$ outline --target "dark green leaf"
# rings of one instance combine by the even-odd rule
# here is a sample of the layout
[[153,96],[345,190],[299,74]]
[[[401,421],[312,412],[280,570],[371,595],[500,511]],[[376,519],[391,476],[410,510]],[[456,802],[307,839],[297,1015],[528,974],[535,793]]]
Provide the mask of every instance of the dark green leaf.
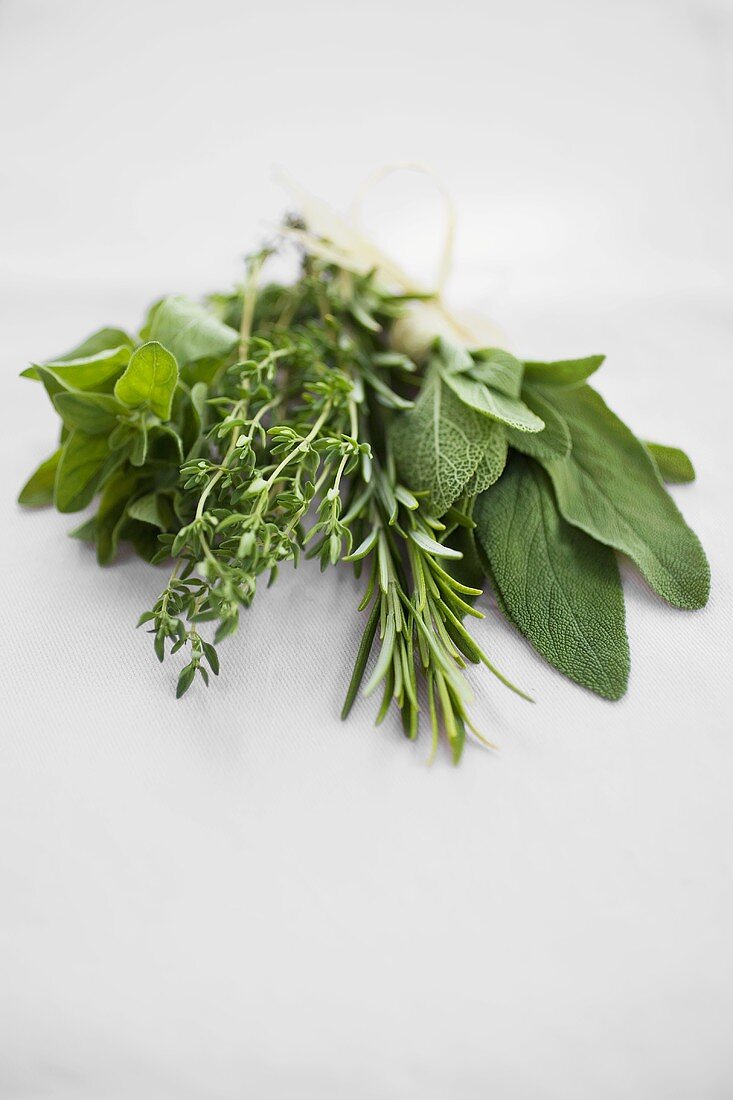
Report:
[[633,559],[654,589],[673,605],[688,609],[702,607],[707,602],[710,582],[709,566],[698,538],[687,525],[662,483],[648,450],[605,404],[600,396],[586,384],[577,388],[543,389],[544,397],[556,407],[568,424],[572,439],[572,452],[566,459],[542,460],[553,482],[560,510],[565,519],[598,540],[627,554]]
[[514,454],[499,482],[479,497],[475,505],[476,535],[488,559],[492,579],[504,611],[544,658],[570,678],[607,698],[617,699],[627,690],[629,655],[622,588],[614,552],[563,520],[558,511],[547,475],[529,459]]
[[545,427],[541,432],[535,433],[521,432],[511,428],[506,429],[508,441],[511,446],[525,454],[538,459],[564,458],[570,453],[572,444],[569,428],[557,409],[545,400],[539,390],[530,383],[525,383],[522,393],[524,401],[533,412],[544,421]]

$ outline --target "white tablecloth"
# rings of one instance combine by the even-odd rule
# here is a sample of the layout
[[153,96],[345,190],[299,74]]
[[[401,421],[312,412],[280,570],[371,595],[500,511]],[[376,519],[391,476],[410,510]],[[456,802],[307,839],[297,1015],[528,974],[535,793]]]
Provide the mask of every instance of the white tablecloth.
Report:
[[[6,0],[0,8],[0,367],[3,387],[2,474],[3,730],[0,739],[0,1094],[3,1098],[442,1098],[521,1100],[725,1098],[733,1093],[730,504],[733,11],[726,3],[361,3],[63,3]],[[459,769],[404,741],[394,720],[373,730],[374,703],[361,700],[344,726],[337,716],[359,636],[358,587],[347,571],[288,573],[245,614],[241,634],[224,646],[221,682],[175,702],[173,665],[159,666],[134,620],[155,595],[164,575],[130,558],[102,572],[85,546],[64,537],[74,518],[17,509],[13,497],[29,469],[52,448],[53,418],[39,389],[15,377],[29,359],[53,356],[102,323],[135,325],[148,301],[164,291],[201,292],[239,278],[239,258],[288,204],[270,177],[275,163],[342,208],[365,176],[382,162],[405,157],[431,162],[454,194],[460,215],[454,298],[490,311],[520,354],[545,357],[607,352],[598,387],[642,435],[688,448],[700,480],[673,493],[710,554],[714,583],[709,609],[688,615],[663,606],[631,571],[624,572],[633,667],[628,697],[610,705],[561,679],[492,611],[475,635],[539,702],[527,706],[482,674],[474,675],[476,717],[501,753],[469,748]],[[368,216],[427,264],[435,211],[428,186],[414,193],[396,183],[391,202],[375,197]]]

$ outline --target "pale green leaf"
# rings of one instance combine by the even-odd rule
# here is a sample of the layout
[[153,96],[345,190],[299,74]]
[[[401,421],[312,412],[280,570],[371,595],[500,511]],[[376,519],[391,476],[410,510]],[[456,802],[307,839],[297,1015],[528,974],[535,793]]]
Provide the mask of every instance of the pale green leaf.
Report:
[[492,422],[461,403],[450,388],[443,384],[439,372],[432,370],[428,374],[419,398],[413,409],[395,417],[390,435],[393,452],[402,479],[414,492],[427,492],[430,496],[430,506],[435,515],[442,515],[464,490],[474,474],[488,447],[496,446]]
[[486,447],[476,469],[464,488],[462,492],[470,496],[475,496],[488,488],[498,480],[502,473],[506,464],[508,450],[507,435],[506,429],[500,424],[496,422],[491,422],[491,428],[487,435]]
[[34,379],[42,378],[44,369],[52,373],[66,387],[71,387],[81,390],[95,390],[120,375],[130,360],[131,350],[129,345],[123,345],[116,348],[102,350],[93,355],[75,359],[52,361],[46,364],[31,366],[22,372],[22,376]]
[[143,331],[145,339],[158,341],[171,351],[180,364],[189,364],[205,358],[221,359],[229,355],[238,343],[239,335],[237,331],[224,323],[202,305],[184,296],[177,295],[165,298],[154,306],[150,313],[148,323]]
[[629,668],[629,648],[626,634],[623,592],[614,551],[565,521],[558,512],[548,477],[538,465],[520,455],[513,455],[501,480],[478,498],[474,510],[476,536],[488,560],[492,580],[503,610],[543,657],[570,678],[609,699],[618,699],[626,691]]
[[94,357],[103,352],[116,350],[122,347],[127,347],[131,353],[135,345],[133,340],[126,332],[117,328],[105,327],[95,332],[70,351],[55,357],[53,362],[60,363]]
[[145,406],[162,420],[167,420],[170,415],[172,399],[178,380],[178,367],[175,357],[156,340],[144,344],[133,353],[125,372],[115,385],[115,396],[125,404],[131,407]]
[[524,368],[523,363],[508,352],[502,349],[492,348],[474,350],[472,354],[473,364],[470,370],[472,378],[485,384],[491,388],[513,398],[520,398]]
[[446,383],[465,405],[483,415],[523,432],[539,432],[544,428],[544,422],[521,400],[492,389],[483,383],[476,381],[469,375],[447,372],[443,376]]

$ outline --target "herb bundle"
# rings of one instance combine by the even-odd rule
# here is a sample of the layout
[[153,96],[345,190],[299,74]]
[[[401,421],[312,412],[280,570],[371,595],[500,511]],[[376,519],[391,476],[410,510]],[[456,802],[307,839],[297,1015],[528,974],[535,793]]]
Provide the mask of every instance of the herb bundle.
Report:
[[466,346],[436,297],[413,287],[375,252],[309,219],[284,226],[301,247],[299,275],[289,284],[267,283],[263,271],[276,245],[249,258],[244,286],[229,294],[211,294],[202,305],[178,295],[155,303],[137,337],[111,327],[96,332],[71,352],[22,372],[43,386],[62,422],[58,448],[31,476],[18,498],[25,505],[53,504],[62,513],[79,512],[96,501],[95,512],[71,534],[94,544],[99,564],[108,565],[124,542],[149,562],[170,562],[170,574],[158,600],[139,620],[151,633],[156,655],[181,654],[177,694],[219,672],[218,643],[235,632],[263,574],[272,584],[282,563],[315,556],[322,568],[348,561],[363,580],[364,632],[343,711],[345,718],[359,690],[382,693],[377,723],[396,705],[408,738],[417,737],[419,715],[427,714],[435,747],[443,729],[457,762],[469,731],[482,739],[468,715],[470,692],[462,670],[479,662],[520,695],[474,640],[466,625],[488,580],[503,613],[547,660],[568,677],[611,700],[627,689],[629,653],[616,551],[629,555],[656,593],[678,608],[700,608],[708,597],[710,571],[703,551],[663,484],[691,480],[695,472],[682,450],[640,441],[587,382],[603,363],[602,355],[559,362],[523,362],[502,348]]

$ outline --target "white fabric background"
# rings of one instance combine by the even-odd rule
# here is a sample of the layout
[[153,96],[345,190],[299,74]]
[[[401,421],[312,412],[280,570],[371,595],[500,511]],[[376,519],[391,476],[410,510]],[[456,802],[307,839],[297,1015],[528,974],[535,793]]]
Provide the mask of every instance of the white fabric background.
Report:
[[[0,8],[0,368],[2,372],[3,722],[0,750],[0,1096],[11,1098],[485,1098],[504,1100],[727,1098],[733,1091],[730,519],[729,430],[733,270],[733,10],[723,2],[386,3],[63,3],[5,0]],[[347,570],[286,576],[247,613],[241,635],[224,647],[222,682],[175,703],[173,666],[159,667],[135,619],[156,594],[164,575],[130,559],[101,572],[86,547],[64,537],[73,520],[47,512],[21,513],[12,499],[30,468],[50,450],[53,419],[41,391],[15,377],[29,359],[53,355],[103,323],[135,325],[149,300],[163,291],[200,292],[238,279],[241,252],[254,245],[287,203],[270,178],[276,163],[341,208],[375,166],[405,156],[429,161],[446,180],[461,211],[454,298],[486,310],[507,330],[518,353],[543,357],[607,352],[600,390],[642,435],[689,448],[700,480],[674,494],[711,556],[714,590],[707,610],[689,615],[664,607],[628,569],[625,575],[633,666],[629,696],[612,706],[560,679],[492,612],[475,634],[539,703],[530,708],[479,673],[475,713],[501,753],[470,748],[456,771],[443,753],[426,769],[427,744],[407,745],[394,722],[373,730],[374,705],[362,700],[345,726],[337,715],[358,639],[357,587]],[[427,264],[434,212],[428,189],[396,186],[371,219]]]

